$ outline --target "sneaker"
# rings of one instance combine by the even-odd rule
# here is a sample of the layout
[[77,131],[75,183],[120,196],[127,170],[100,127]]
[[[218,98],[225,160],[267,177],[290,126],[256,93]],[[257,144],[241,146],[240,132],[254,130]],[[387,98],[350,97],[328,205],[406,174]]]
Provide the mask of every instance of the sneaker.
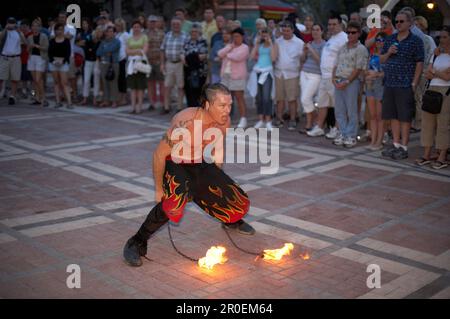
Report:
[[263,127],[264,126],[264,122],[260,120],[260,121],[257,122],[254,126],[254,128],[258,129]]
[[366,130],[364,133],[364,134],[357,136],[357,140],[360,142],[365,142],[370,140],[371,138],[371,132],[370,130]]
[[39,105],[42,103],[36,100],[34,100],[34,101],[29,104],[32,105]]
[[344,145],[346,148],[350,148],[354,147],[357,143],[356,139],[351,137],[347,137],[344,141]]
[[395,160],[400,160],[407,159],[408,157],[408,151],[405,150],[401,147],[399,147],[392,153],[391,158]]
[[291,131],[295,131],[297,126],[297,122],[294,120],[290,120],[288,124],[288,130]]
[[398,149],[393,145],[394,144],[390,145],[387,149],[383,150],[381,154],[382,154],[383,157],[392,157],[392,154]]
[[273,122],[269,121],[265,123],[265,125],[266,129],[270,132],[273,130],[272,123]]
[[344,144],[344,140],[345,140],[343,136],[341,134],[333,140],[333,144],[339,146],[345,145]]
[[332,127],[328,133],[326,134],[326,138],[329,139],[336,139],[339,135],[339,131],[336,127]]
[[63,104],[61,102],[57,102],[55,106],[55,108],[59,108],[63,107]]
[[222,226],[225,229],[229,229],[234,230],[241,234],[248,235],[253,235],[255,234],[255,230],[251,225],[247,223],[243,220],[239,220],[238,222],[231,224],[227,224],[223,223]]
[[247,126],[247,119],[245,117],[241,117],[239,123],[237,127],[240,128],[246,128]]
[[8,102],[9,105],[14,105],[16,102],[16,98],[14,96],[10,96]]
[[280,128],[282,128],[284,126],[284,122],[282,120],[278,119],[277,118],[273,124],[273,127]]
[[134,267],[138,267],[142,265],[142,263],[141,256],[145,256],[147,252],[147,243],[141,241],[134,236],[127,241],[127,242],[124,247],[123,252],[124,261],[129,265]]
[[325,135],[325,131],[316,125],[309,131],[307,131],[307,135],[311,137],[317,137]]

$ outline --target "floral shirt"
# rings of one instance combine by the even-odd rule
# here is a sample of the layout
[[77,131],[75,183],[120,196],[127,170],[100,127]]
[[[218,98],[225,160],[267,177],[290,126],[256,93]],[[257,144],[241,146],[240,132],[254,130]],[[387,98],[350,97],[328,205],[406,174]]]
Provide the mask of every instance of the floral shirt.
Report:
[[208,71],[207,66],[207,58],[203,61],[198,62],[200,63],[195,63],[195,65],[190,64],[191,59],[188,57],[190,56],[198,54],[198,55],[203,54],[208,55],[208,46],[206,40],[203,38],[199,38],[201,39],[195,40],[190,39],[185,42],[183,49],[183,53],[185,57],[186,61],[188,65],[187,69],[195,69],[199,71],[202,76],[207,76]]

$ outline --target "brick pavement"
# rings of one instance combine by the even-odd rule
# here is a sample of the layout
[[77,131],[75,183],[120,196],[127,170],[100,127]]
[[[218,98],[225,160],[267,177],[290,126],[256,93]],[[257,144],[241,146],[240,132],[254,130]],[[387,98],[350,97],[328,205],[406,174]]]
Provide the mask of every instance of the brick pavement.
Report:
[[[166,227],[157,233],[149,245],[149,256],[153,261],[145,261],[143,267],[136,269],[126,266],[121,259],[122,244],[138,227],[153,204],[152,154],[170,117],[148,112],[141,116],[128,115],[127,108],[102,110],[78,107],[74,111],[35,108],[23,105],[8,107],[3,99],[0,103],[0,298],[450,298],[450,170],[435,173],[429,169],[413,167],[413,159],[420,154],[418,135],[412,135],[411,158],[406,161],[394,163],[381,157],[379,153],[366,151],[361,144],[350,150],[334,146],[323,138],[310,138],[282,129],[280,133],[280,171],[275,175],[260,175],[258,164],[225,164],[225,170],[248,191],[252,204],[248,220],[258,231],[254,237],[233,236],[238,244],[252,250],[281,247],[286,241],[294,242],[295,248],[293,255],[280,262],[265,262],[244,254],[233,247],[217,222],[191,204],[182,223],[172,229],[176,244],[186,254],[201,257],[211,245],[221,244],[227,246],[229,261],[212,271],[204,271],[172,250]],[[79,264],[82,271],[80,289],[69,289],[66,285],[68,264]],[[366,284],[368,264],[378,264],[381,268],[381,289],[369,289]],[[312,256],[308,261],[299,257],[306,251]]]

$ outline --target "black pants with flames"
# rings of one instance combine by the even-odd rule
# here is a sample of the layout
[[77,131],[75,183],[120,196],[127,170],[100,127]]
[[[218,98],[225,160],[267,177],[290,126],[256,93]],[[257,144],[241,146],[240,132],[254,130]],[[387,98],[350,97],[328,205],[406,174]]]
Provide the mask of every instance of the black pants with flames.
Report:
[[138,238],[146,242],[153,233],[170,220],[177,224],[183,216],[185,207],[187,203],[193,201],[201,208],[210,215],[223,223],[230,224],[235,223],[242,219],[248,211],[250,206],[250,202],[247,195],[233,180],[214,164],[205,163],[191,164],[176,164],[170,160],[166,160],[166,166],[163,178],[164,195],[161,202],[154,206],[137,233]]

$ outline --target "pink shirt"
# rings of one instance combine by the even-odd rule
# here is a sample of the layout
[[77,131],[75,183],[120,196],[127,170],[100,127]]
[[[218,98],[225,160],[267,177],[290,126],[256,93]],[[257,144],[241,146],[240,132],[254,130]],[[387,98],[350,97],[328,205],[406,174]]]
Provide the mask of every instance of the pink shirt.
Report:
[[233,48],[231,44],[228,44],[222,49],[218,51],[218,55],[222,60],[221,72],[221,76],[223,76],[227,68],[231,68],[231,79],[236,80],[247,79],[247,60],[249,56],[249,48],[246,44],[242,44],[238,47]]

